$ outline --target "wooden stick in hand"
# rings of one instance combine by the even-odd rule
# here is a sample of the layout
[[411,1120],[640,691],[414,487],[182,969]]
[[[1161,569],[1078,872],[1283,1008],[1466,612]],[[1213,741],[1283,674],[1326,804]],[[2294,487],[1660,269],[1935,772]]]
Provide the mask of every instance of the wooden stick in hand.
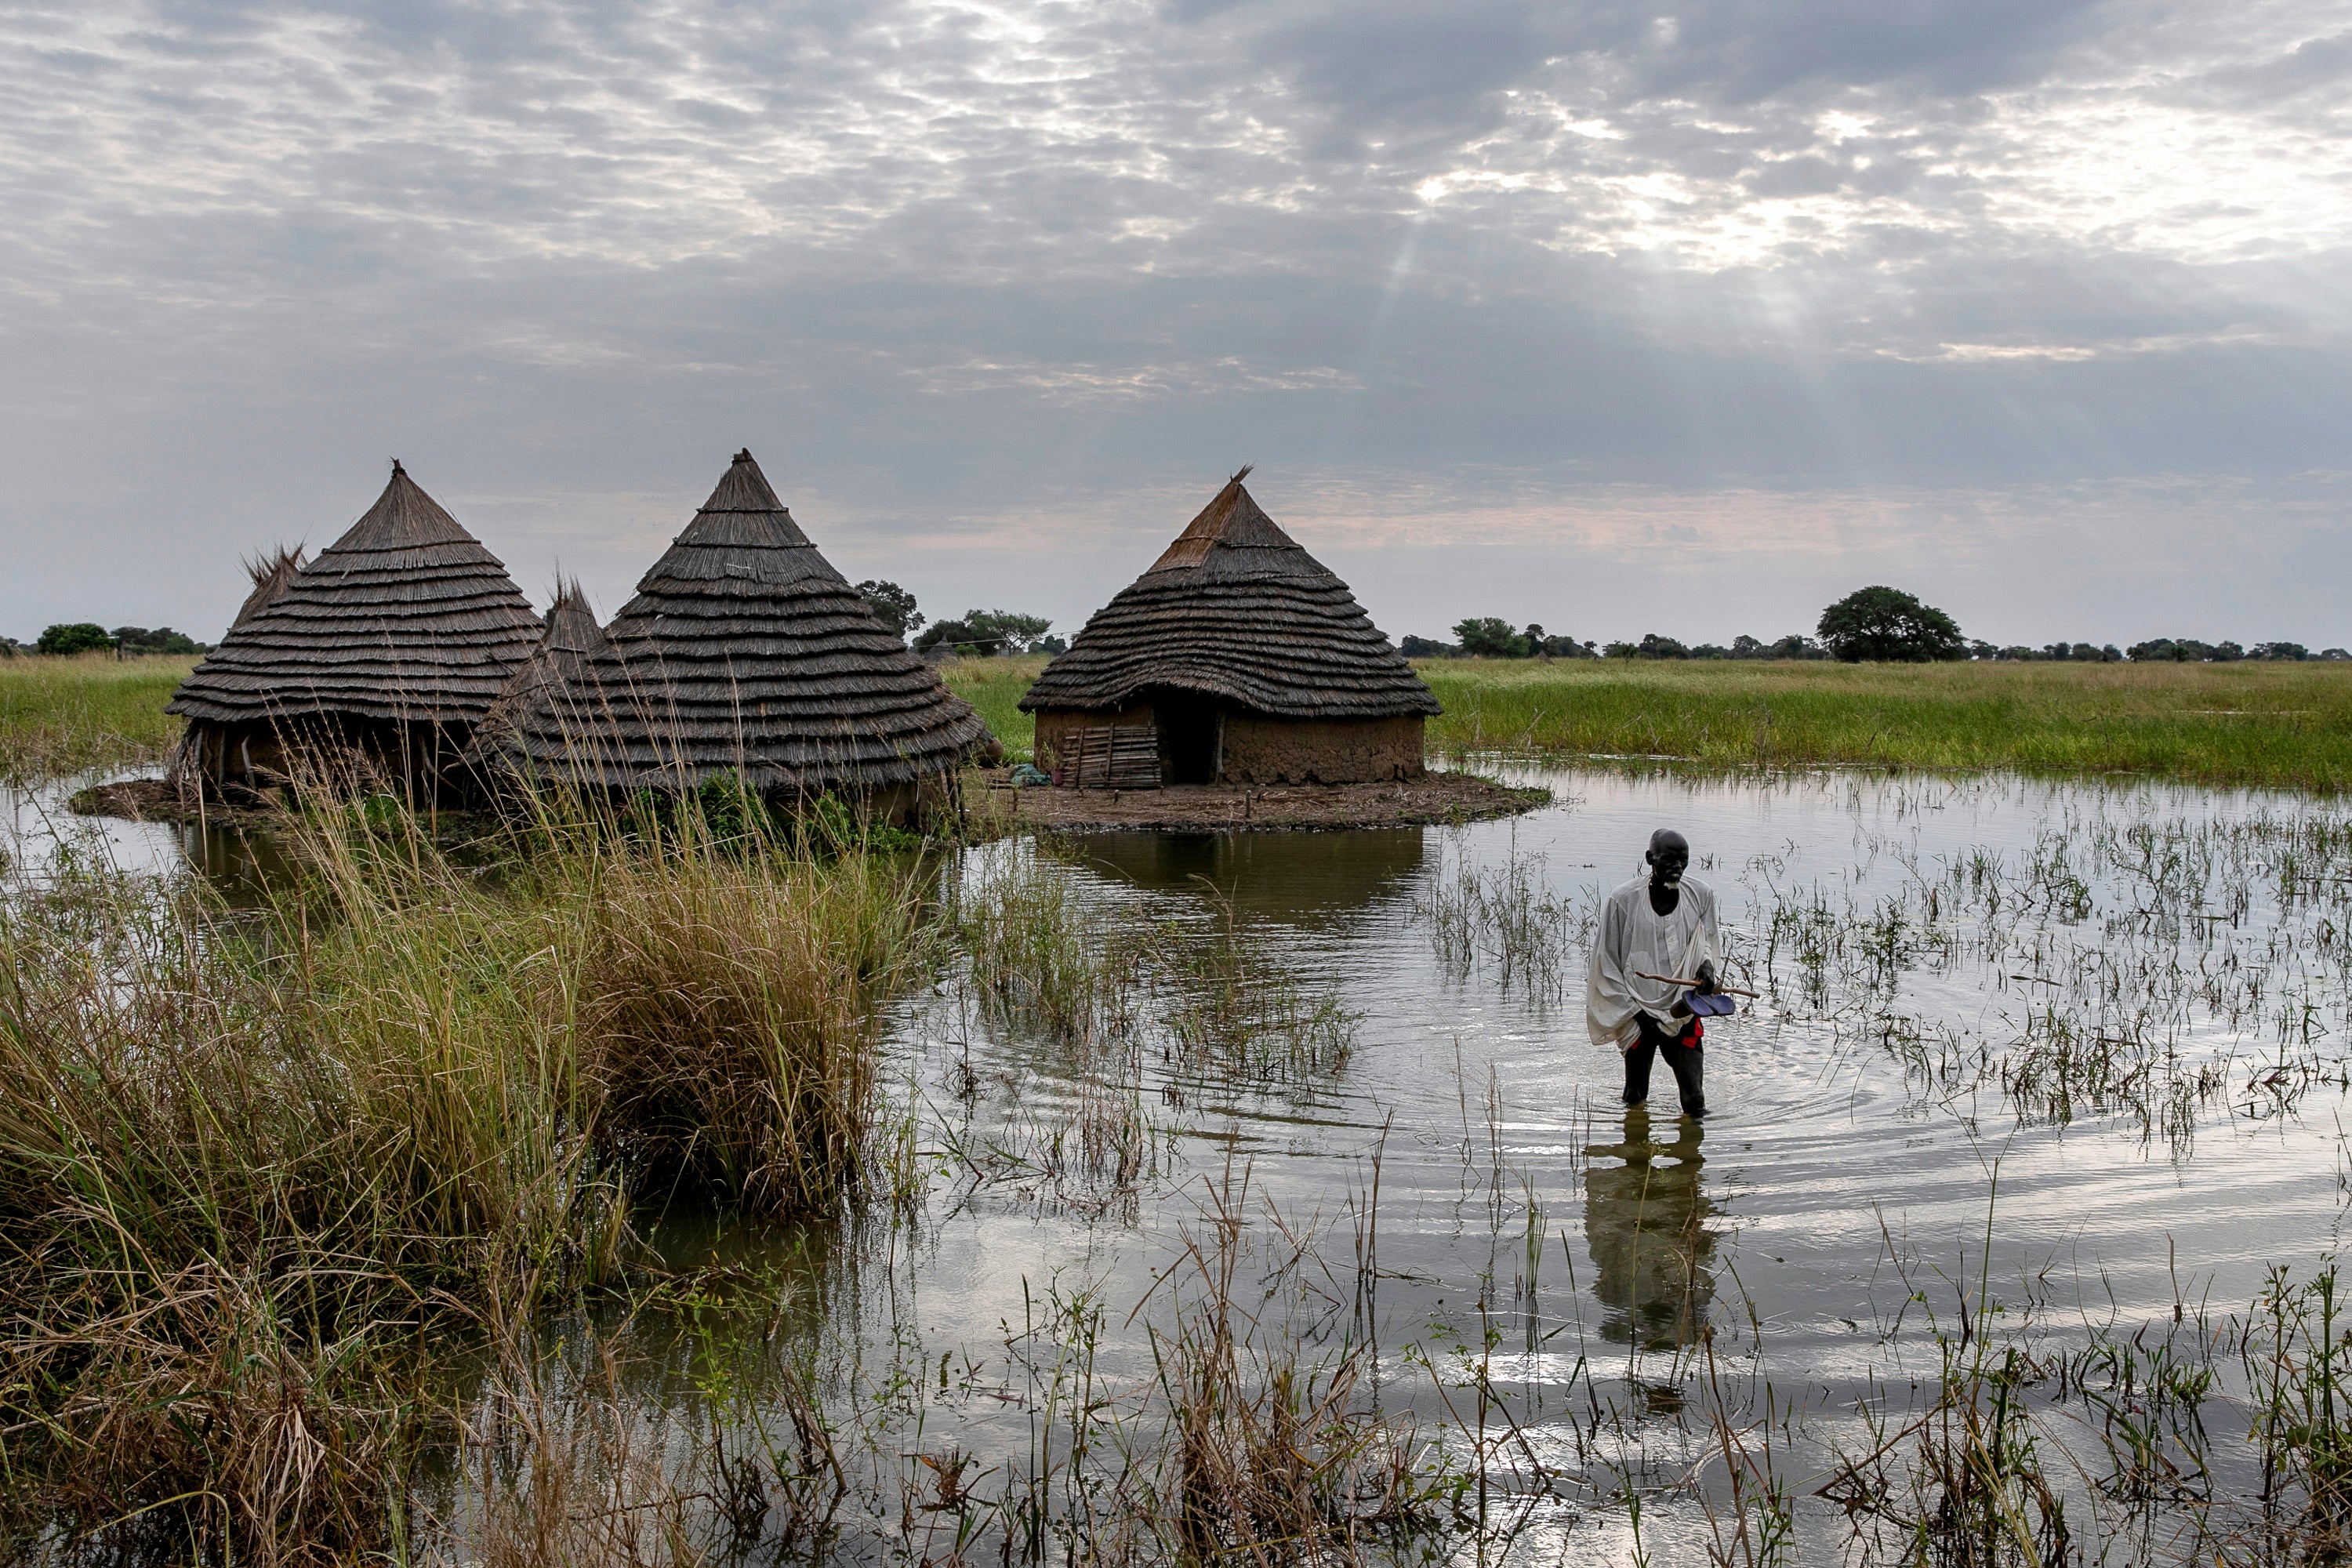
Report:
[[[1695,980],[1665,976],[1642,972],[1634,972],[1637,977],[1674,985],[1695,988],[1699,983]],[[1752,999],[1758,999],[1758,993],[1718,984],[1716,988],[1717,993]]]

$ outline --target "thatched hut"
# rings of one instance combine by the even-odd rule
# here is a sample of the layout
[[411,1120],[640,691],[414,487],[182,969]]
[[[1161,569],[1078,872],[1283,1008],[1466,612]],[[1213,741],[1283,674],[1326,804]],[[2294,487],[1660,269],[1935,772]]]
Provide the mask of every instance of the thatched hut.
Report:
[[428,794],[462,776],[458,765],[474,730],[507,679],[540,641],[541,623],[499,562],[395,465],[383,495],[344,535],[305,566],[279,552],[223,640],[178,689],[166,710],[189,721],[176,771],[184,783],[256,788],[313,773],[341,777],[349,773]]
[[1143,574],[1093,616],[1021,700],[1034,716],[1040,762],[1064,784],[1340,783],[1412,778],[1423,773],[1424,720],[1442,710],[1433,695],[1358,605],[1345,584],[1279,529],[1244,488],[1246,468],[1235,476]]
[[562,744],[541,761],[558,767],[585,741],[591,744],[610,719],[592,664],[611,650],[609,642],[578,582],[559,580],[538,647],[510,676],[475,730],[470,760],[482,772],[512,771],[533,761],[524,732],[565,737]]
[[609,646],[583,660],[578,680],[590,686],[602,720],[588,726],[542,702],[520,716],[506,752],[529,772],[616,790],[688,791],[726,775],[769,797],[854,796],[887,816],[909,816],[971,756],[997,749],[982,721],[875,613],[798,528],[748,451],[739,452],[706,502],[605,630]]

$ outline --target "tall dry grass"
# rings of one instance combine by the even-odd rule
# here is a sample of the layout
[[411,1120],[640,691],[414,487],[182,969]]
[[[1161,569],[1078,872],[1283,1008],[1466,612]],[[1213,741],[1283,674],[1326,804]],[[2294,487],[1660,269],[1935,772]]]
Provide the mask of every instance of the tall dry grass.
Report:
[[876,1085],[872,1005],[919,957],[916,891],[902,871],[876,857],[854,855],[821,861],[781,856],[764,840],[751,855],[618,853],[569,871],[564,890],[583,910],[582,1067],[601,1104],[598,1143],[649,1183],[688,1184],[759,1211],[803,1210],[830,1204],[860,1170]]
[[725,842],[687,822],[651,837],[543,810],[529,826],[454,857],[415,819],[379,803],[286,817],[281,834],[301,874],[259,910],[234,915],[201,885],[132,878],[70,855],[37,881],[20,869],[0,893],[0,1521],[28,1531],[58,1523],[123,1550],[152,1537],[261,1562],[318,1562],[381,1546],[396,1532],[406,1469],[439,1439],[433,1380],[491,1323],[528,1322],[541,1305],[612,1280],[628,1259],[632,1207],[641,1195],[788,1210],[826,1205],[858,1181],[874,1110],[873,1010],[911,953],[919,910],[906,877],[859,853],[814,859],[762,837]]

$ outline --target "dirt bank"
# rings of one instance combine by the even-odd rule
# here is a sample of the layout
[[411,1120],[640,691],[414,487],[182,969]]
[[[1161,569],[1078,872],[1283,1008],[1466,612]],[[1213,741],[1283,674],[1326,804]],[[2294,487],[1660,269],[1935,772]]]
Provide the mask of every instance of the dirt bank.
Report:
[[[129,821],[179,822],[199,819],[192,803],[184,801],[176,790],[161,778],[140,778],[99,784],[75,793],[68,801],[68,808],[77,815],[117,818]],[[257,811],[240,812],[215,805],[205,815],[213,820],[224,821],[263,815]]]
[[1275,831],[1402,826],[1464,822],[1528,811],[1549,803],[1550,794],[1539,788],[1512,788],[1469,773],[1432,772],[1416,780],[1330,785],[1181,785],[1139,791],[1078,790],[1048,787],[1013,788],[1003,771],[984,772],[986,809],[1010,810],[1023,827],[1059,830]]

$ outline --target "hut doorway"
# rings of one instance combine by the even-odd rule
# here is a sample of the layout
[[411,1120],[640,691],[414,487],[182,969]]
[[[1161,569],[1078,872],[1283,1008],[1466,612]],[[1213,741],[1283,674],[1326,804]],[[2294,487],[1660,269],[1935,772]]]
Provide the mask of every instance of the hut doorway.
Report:
[[1159,732],[1164,776],[1171,784],[1197,784],[1216,783],[1222,773],[1222,710],[1213,700],[1180,693],[1163,693],[1152,705]]

